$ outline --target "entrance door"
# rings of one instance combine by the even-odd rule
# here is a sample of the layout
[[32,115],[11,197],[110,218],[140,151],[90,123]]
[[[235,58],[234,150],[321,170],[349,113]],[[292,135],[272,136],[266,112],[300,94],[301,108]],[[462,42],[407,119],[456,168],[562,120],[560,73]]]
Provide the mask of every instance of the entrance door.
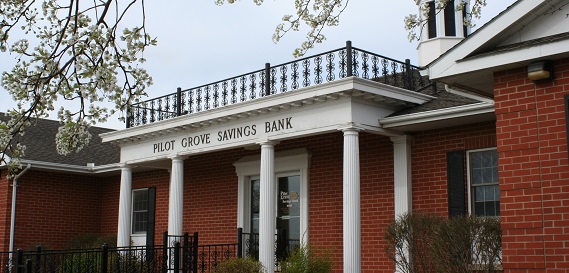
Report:
[[[277,243],[276,253],[278,258],[283,258],[289,250],[299,245],[301,237],[300,230],[301,212],[300,199],[300,175],[281,175],[277,176],[277,203],[275,207],[277,209],[276,218],[276,245]],[[259,234],[260,193],[260,182],[259,178],[251,178],[251,234]]]

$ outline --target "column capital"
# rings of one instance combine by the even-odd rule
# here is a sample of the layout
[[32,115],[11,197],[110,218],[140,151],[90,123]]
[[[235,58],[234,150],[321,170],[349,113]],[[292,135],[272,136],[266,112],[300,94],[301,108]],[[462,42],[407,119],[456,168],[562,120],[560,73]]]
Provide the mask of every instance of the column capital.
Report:
[[365,129],[363,127],[351,122],[346,124],[338,126],[338,130],[344,132],[344,134],[356,134],[361,131],[364,131]]
[[183,161],[188,158],[188,156],[176,155],[172,155],[174,156],[169,156],[167,157],[173,161]]
[[396,136],[390,137],[390,139],[393,143],[394,144],[412,144],[413,139],[414,140],[413,136],[407,135],[403,135],[401,136]]
[[280,143],[281,142],[277,141],[271,140],[267,138],[265,139],[261,139],[255,143],[258,144],[262,147],[265,146],[274,146]]

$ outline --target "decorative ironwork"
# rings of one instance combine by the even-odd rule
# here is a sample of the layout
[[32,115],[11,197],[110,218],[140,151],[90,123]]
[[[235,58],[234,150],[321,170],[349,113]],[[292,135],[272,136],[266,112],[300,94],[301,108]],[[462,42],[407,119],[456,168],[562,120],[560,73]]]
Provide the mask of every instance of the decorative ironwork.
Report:
[[314,83],[317,84],[321,84],[323,80],[322,75],[322,56],[318,56],[314,58],[315,70],[315,78]]
[[306,59],[302,61],[303,67],[303,87],[307,87],[310,86],[310,60],[308,59]]
[[354,76],[414,91],[420,91],[432,85],[428,80],[420,75],[418,67],[412,65],[408,62],[402,62],[353,47],[347,43],[346,47],[275,66],[266,65],[265,69],[259,70],[216,82],[185,90],[180,90],[176,93],[145,101],[135,103],[128,107],[127,120],[127,127],[131,127],[151,123],[189,113],[194,113],[213,108],[221,107],[301,88],[333,81],[347,77],[349,73]]
[[249,87],[251,91],[250,92],[250,97],[248,97],[252,100],[256,98],[256,74],[251,74],[250,77],[250,83]]
[[327,81],[330,81],[328,82],[335,80],[335,76],[334,72],[335,68],[334,57],[335,59],[335,54],[331,53],[327,54],[326,55],[327,63],[326,67],[327,75]]
[[292,71],[293,71],[291,76],[292,80],[291,89],[294,90],[299,88],[298,79],[299,78],[298,67],[299,67],[298,62],[293,62],[291,66],[292,66]]
[[287,78],[287,69],[286,65],[284,65],[280,67],[280,75],[281,73],[280,80],[281,84],[280,89],[281,93],[283,93],[287,91],[287,84],[286,86]]
[[214,86],[213,91],[214,89],[213,96],[213,108],[218,108],[219,106],[219,83],[215,83]]
[[271,68],[270,71],[270,78],[269,76],[270,84],[270,92],[268,92],[272,95],[276,94],[276,75],[277,73],[276,68]]

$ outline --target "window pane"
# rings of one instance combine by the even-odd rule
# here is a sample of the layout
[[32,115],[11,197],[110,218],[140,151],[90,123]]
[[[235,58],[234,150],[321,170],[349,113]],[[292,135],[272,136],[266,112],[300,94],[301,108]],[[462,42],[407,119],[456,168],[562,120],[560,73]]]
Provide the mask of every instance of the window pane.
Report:
[[259,233],[259,225],[260,203],[260,180],[258,179],[255,179],[251,180],[251,233]]
[[494,187],[490,186],[485,186],[484,189],[485,193],[485,197],[484,200],[487,201],[492,201],[496,200],[494,196]]

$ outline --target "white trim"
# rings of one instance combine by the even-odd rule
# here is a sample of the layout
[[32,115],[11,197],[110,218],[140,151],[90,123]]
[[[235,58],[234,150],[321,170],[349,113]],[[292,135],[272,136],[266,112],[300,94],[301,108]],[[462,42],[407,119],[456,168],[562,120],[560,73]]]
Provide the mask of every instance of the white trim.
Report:
[[483,114],[490,113],[494,113],[494,103],[479,102],[481,103],[476,103],[467,105],[452,107],[436,110],[422,112],[380,119],[379,122],[383,128],[395,128],[401,126],[413,125],[430,122],[462,117]]
[[101,174],[110,172],[121,171],[121,163],[115,163],[106,165],[94,166],[83,166],[67,164],[48,162],[22,159],[20,164],[34,164],[34,169],[47,170],[60,171],[67,172],[89,174]]
[[[309,242],[309,181],[310,155],[306,149],[296,149],[294,150],[285,151],[275,153],[275,162],[274,166],[276,177],[289,173],[294,173],[300,176],[301,191],[300,195],[301,213],[300,229],[303,236],[301,236],[301,243]],[[233,164],[236,169],[236,174],[238,177],[238,182],[237,227],[242,227],[246,233],[250,228],[250,217],[248,220],[246,215],[250,208],[247,204],[250,203],[250,187],[249,178],[259,176],[260,166],[260,155],[243,157]]]
[[458,89],[456,89],[452,86],[446,84],[444,89],[450,93],[465,97],[487,103],[494,104],[495,102],[493,99],[475,94],[466,92]]

